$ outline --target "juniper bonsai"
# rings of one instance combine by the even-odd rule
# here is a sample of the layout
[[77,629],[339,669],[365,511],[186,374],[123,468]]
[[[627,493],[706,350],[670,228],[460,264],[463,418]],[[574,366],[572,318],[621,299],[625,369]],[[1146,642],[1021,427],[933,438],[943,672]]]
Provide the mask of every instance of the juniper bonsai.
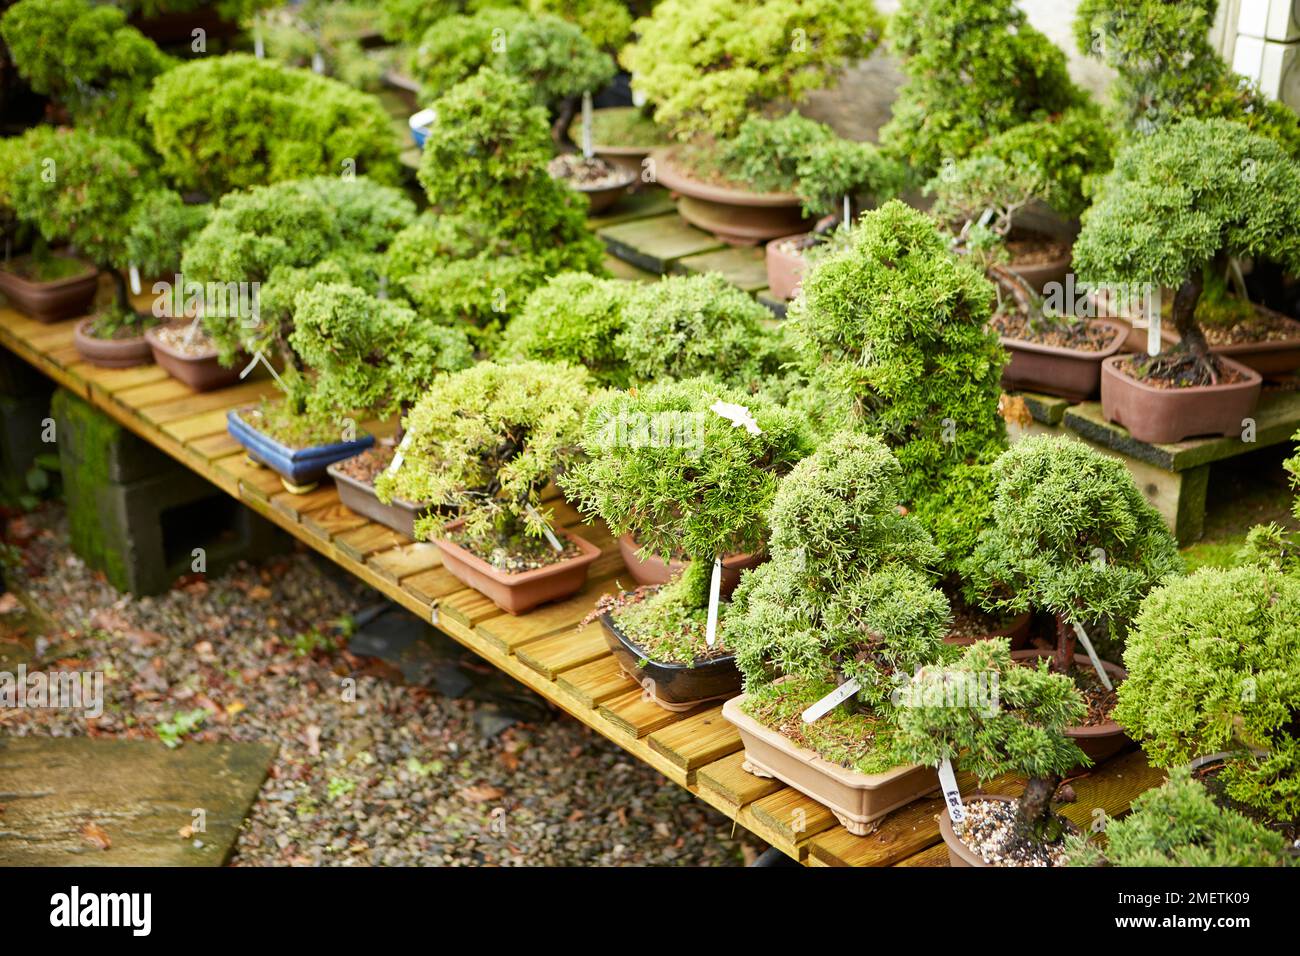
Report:
[[598,47],[611,53],[616,52],[626,42],[631,30],[633,16],[626,3],[615,0],[382,0],[382,30],[389,39],[405,43],[417,42],[428,34],[431,28],[458,14],[469,15],[495,8],[525,8],[534,15],[551,14],[577,25]]
[[632,289],[625,280],[599,278],[583,272],[561,273],[531,293],[520,312],[507,326],[496,354],[498,359],[532,359],[585,366],[599,384],[625,389],[631,382],[631,375],[622,351],[615,342],[624,329],[623,311]]
[[1095,205],[1083,216],[1083,229],[1074,247],[1074,263],[1082,280],[1094,285],[1151,283],[1176,289],[1171,316],[1181,339],[1177,347],[1137,363],[1139,375],[1168,379],[1183,386],[1218,383],[1221,369],[1210,350],[1197,316],[1203,290],[1235,272],[1232,260],[1256,256],[1270,259],[1292,270],[1300,269],[1300,168],[1275,141],[1228,120],[1187,120],[1164,128],[1124,148],[1102,185]]
[[1245,566],[1231,569],[1204,568],[1187,577],[1176,579],[1149,594],[1133,624],[1124,658],[1130,676],[1120,688],[1114,716],[1141,743],[1155,766],[1170,767],[1219,751],[1231,752],[1222,774],[1229,797],[1275,821],[1294,824],[1300,817],[1300,602],[1300,580],[1271,568]]
[[[1235,556],[1239,562],[1257,564],[1272,567],[1291,574],[1300,574],[1300,532],[1288,529],[1275,522],[1264,525],[1255,526],[1248,532],[1246,543]],[[1283,463],[1288,474],[1291,487],[1300,493],[1300,450]],[[1292,513],[1300,523],[1300,494],[1292,503]],[[1300,431],[1291,439],[1300,443]]]
[[[1089,764],[1088,758],[1063,731],[1082,720],[1087,708],[1070,679],[1050,671],[1044,661],[1036,668],[1013,663],[1007,638],[972,642],[953,665],[925,667],[899,693],[897,747],[906,760],[933,766],[946,759],[984,781],[1009,772],[1028,778],[1016,805],[1016,836],[1031,844],[1050,844],[1061,840],[1067,829],[1065,821],[1053,812],[1052,800],[1064,775],[1076,766]],[[996,696],[991,700],[984,696],[990,691]]]
[[206,224],[212,212],[211,206],[204,204],[186,204],[178,194],[170,190],[161,189],[144,197],[126,238],[125,258],[144,277],[172,279],[180,269],[184,247]]
[[809,91],[828,85],[851,60],[868,56],[878,44],[883,22],[868,0],[661,0],[650,15],[633,24],[637,39],[622,50],[621,63],[633,74],[633,87],[655,105],[657,121],[679,140],[705,133],[725,137],[735,133],[747,118],[772,103],[797,104]]

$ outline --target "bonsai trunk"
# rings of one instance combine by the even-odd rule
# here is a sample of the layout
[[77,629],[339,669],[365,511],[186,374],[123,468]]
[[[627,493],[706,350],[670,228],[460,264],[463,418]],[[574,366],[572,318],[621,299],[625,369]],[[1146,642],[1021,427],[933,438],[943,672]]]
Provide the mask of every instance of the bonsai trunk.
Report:
[[121,310],[124,315],[129,315],[132,311],[127,282],[121,271],[115,268],[100,266],[101,270],[107,271],[113,280],[114,288],[115,305]]
[[1018,802],[1016,826],[1017,834],[1025,841],[1038,844],[1055,842],[1064,832],[1064,824],[1052,811],[1052,799],[1062,778],[1057,774],[1030,777]]
[[1174,378],[1181,372],[1191,371],[1193,385],[1218,384],[1219,377],[1204,334],[1194,316],[1204,288],[1204,278],[1201,270],[1193,268],[1176,292],[1172,309],[1172,318],[1181,340],[1178,347],[1165,354],[1149,358],[1141,369],[1145,374],[1153,376],[1160,375]]
[[1052,658],[1051,668],[1055,673],[1067,675],[1071,672],[1077,641],[1077,635],[1073,625],[1064,614],[1056,614],[1056,648]]
[[578,97],[566,97],[559,106],[556,118],[552,127],[551,133],[554,144],[559,152],[572,152],[574,148],[568,134],[577,113]]

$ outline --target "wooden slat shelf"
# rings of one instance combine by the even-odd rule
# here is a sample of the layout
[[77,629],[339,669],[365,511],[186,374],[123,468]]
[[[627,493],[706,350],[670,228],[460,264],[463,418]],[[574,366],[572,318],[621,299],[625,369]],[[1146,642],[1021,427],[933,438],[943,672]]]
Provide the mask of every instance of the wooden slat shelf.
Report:
[[[578,626],[600,594],[611,592],[626,575],[615,543],[604,528],[584,526],[583,535],[603,549],[580,596],[518,617],[503,614],[477,592],[467,589],[442,566],[436,545],[412,542],[342,506],[331,483],[301,496],[286,493],[274,472],[251,465],[226,430],[226,412],[256,400],[268,383],[247,382],[219,392],[195,394],[153,365],[113,371],[89,366],[68,351],[74,320],[44,326],[0,306],[0,343],[56,381],[403,607],[435,625],[467,648],[795,859],[814,865],[943,865],[944,859],[935,820],[938,798],[919,801],[886,817],[874,833],[866,837],[850,836],[827,809],[776,781],[746,774],[739,737],[713,703],[678,715],[646,701],[643,690],[619,671],[597,624]],[[1136,751],[1111,761],[1073,784],[1080,799],[1066,811],[1088,826],[1093,807],[1121,813],[1132,798],[1162,778]],[[546,496],[562,525],[578,526],[580,515],[551,488]],[[674,229],[682,240],[677,256],[708,251],[709,242]],[[365,423],[361,427],[380,435],[391,433],[392,423]],[[609,228],[633,232],[650,220],[636,219]]]

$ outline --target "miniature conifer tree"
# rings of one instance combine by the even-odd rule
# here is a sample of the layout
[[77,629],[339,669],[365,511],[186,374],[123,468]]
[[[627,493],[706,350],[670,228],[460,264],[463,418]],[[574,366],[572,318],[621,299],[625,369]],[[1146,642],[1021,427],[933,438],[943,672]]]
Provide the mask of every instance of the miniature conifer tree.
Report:
[[1138,363],[1141,375],[1166,378],[1188,386],[1218,383],[1220,366],[1211,354],[1198,318],[1198,305],[1207,286],[1230,274],[1233,259],[1257,256],[1300,270],[1300,168],[1275,141],[1228,120],[1187,120],[1164,128],[1125,147],[1100,189],[1096,204],[1087,211],[1072,255],[1081,279],[1094,285],[1151,283],[1176,290],[1171,314],[1181,340],[1177,347]]
[[[1285,528],[1275,522],[1264,525],[1257,525],[1248,532],[1246,544],[1237,555],[1239,562],[1265,565],[1293,574],[1300,573],[1300,533]],[[1300,491],[1300,450],[1284,462],[1284,468],[1288,472],[1290,485],[1295,490]],[[1292,512],[1300,522],[1300,494],[1292,503]],[[1300,432],[1291,438],[1300,443]]]
[[178,194],[171,190],[161,189],[144,198],[126,239],[125,256],[129,263],[136,266],[141,276],[172,278],[180,268],[184,246],[205,226],[212,212],[211,206],[204,204],[187,205]]
[[1155,766],[1171,767],[1220,750],[1231,752],[1223,771],[1228,796],[1279,821],[1300,820],[1300,736],[1294,715],[1300,710],[1300,580],[1271,568],[1245,566],[1231,569],[1204,568],[1187,577],[1174,579],[1147,597],[1133,625],[1124,658],[1130,677],[1119,687],[1119,701],[1113,716],[1141,743]]
[[631,383],[631,375],[622,351],[615,341],[624,328],[623,310],[631,291],[630,284],[622,280],[601,278],[582,272],[569,272],[555,276],[529,296],[520,312],[507,326],[496,354],[497,359],[522,358],[559,362],[586,367],[601,385],[624,388]]
[[1121,633],[1150,589],[1182,569],[1176,544],[1158,513],[1145,500],[1122,461],[1100,454],[1077,440],[1055,436],[1031,436],[1020,441],[1001,456],[992,468],[996,484],[992,526],[982,532],[977,547],[963,568],[988,607],[1012,612],[1047,611],[1056,617],[1056,648],[1052,668],[1060,673],[1071,673],[1076,643],[1075,625],[1085,626],[1108,620],[1113,633]]
[[1016,827],[1021,838],[1034,843],[1055,842],[1065,833],[1064,823],[1052,810],[1052,798],[1064,775],[1075,766],[1088,764],[1088,758],[1063,731],[1081,720],[1087,707],[1070,679],[1050,671],[1044,661],[1036,668],[1013,663],[1007,638],[972,642],[954,665],[925,667],[899,693],[897,748],[909,761],[934,766],[946,759],[984,781],[1009,772],[1028,778],[1017,804]]

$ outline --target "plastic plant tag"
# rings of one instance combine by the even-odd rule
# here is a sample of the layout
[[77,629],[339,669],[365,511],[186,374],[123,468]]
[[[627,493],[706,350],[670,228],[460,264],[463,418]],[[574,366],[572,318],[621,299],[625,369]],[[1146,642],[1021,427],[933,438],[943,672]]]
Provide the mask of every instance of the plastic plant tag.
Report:
[[846,193],[843,198],[843,224],[845,229],[851,228],[851,206],[850,195]]
[[715,557],[713,565],[710,587],[706,627],[706,645],[711,648],[716,644],[716,633],[719,610],[722,566],[720,557]]
[[850,679],[810,706],[801,714],[801,718],[804,723],[812,723],[819,719],[860,690],[860,685],[856,679]]
[[386,470],[389,475],[395,475],[400,468],[404,460],[404,452],[408,447],[413,433],[407,432],[403,437],[396,450],[392,461]]
[[582,148],[584,157],[588,159],[592,158],[594,151],[592,140],[592,98],[590,92],[584,92],[582,100]]
[[139,295],[142,290],[139,272],[136,264],[132,263],[129,266],[129,283],[132,294]]
[[743,427],[752,435],[759,435],[763,433],[754,419],[748,407],[735,403],[731,403],[718,400],[710,406],[710,410],[721,417],[730,421],[733,427]]
[[265,59],[265,52],[263,36],[259,30],[254,33],[254,50],[256,59]]
[[323,57],[320,51],[315,51],[312,56],[312,71],[318,74],[324,74],[325,70],[325,65]]
[[937,771],[942,791],[951,821],[955,823],[963,822],[965,818],[964,809],[954,771],[949,758],[944,758],[937,767]]
[[1149,325],[1148,326],[1147,349],[1148,354],[1153,356],[1159,354],[1162,346],[1161,327],[1161,315],[1157,312],[1153,311],[1148,318]]
[[550,527],[535,508],[530,503],[526,508],[527,514],[542,525],[543,533],[551,547],[558,553],[563,553],[563,546]]
[[1113,690],[1113,685],[1100,660],[1091,641],[1083,627],[1077,622],[1073,625],[1079,641],[1083,646],[1096,672],[1099,679],[1107,691]]
[[187,346],[192,345],[196,335],[197,335],[200,327],[200,317],[196,315],[187,328],[184,337],[184,341]]

